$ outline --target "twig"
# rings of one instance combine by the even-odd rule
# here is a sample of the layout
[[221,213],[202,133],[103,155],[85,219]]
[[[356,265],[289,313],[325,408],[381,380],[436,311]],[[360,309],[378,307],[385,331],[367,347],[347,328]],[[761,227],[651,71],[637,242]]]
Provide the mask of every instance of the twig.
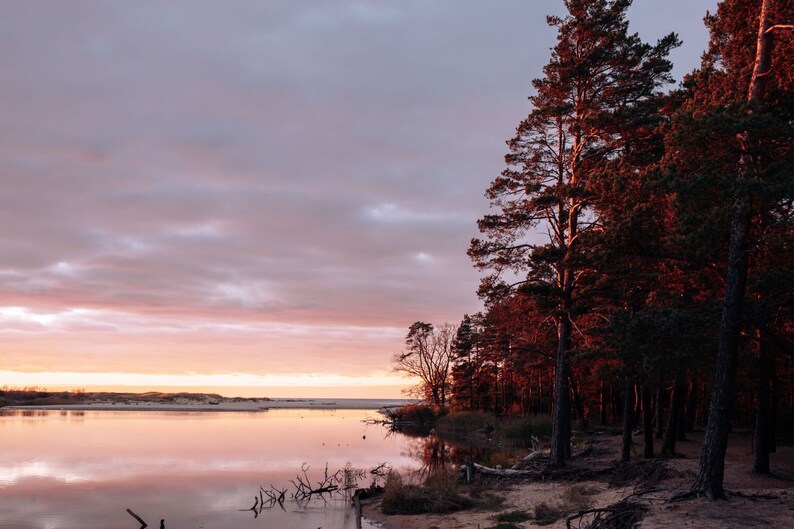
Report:
[[140,517],[129,508],[125,510],[141,524],[141,525],[140,529],[144,529],[147,527],[147,523]]

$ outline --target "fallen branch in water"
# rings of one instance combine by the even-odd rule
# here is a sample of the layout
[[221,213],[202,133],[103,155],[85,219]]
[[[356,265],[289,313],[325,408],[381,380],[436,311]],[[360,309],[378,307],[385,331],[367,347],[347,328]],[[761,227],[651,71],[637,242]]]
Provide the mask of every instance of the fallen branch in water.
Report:
[[[356,468],[348,463],[343,469],[330,473],[327,463],[321,479],[315,482],[311,480],[308,474],[310,468],[305,462],[301,467],[301,472],[290,482],[295,490],[290,494],[288,499],[299,502],[305,502],[318,497],[324,500],[335,495],[346,495],[352,496],[368,490],[370,494],[383,487],[377,487],[377,482],[384,479],[391,469],[389,463],[382,463],[368,472],[372,477],[372,483],[368,489],[359,489],[359,480],[363,479],[367,474],[365,470]],[[253,506],[240,511],[253,511],[255,519],[266,509],[272,508],[278,505],[282,510],[286,510],[284,503],[287,498],[288,488],[278,488],[271,484],[268,489],[261,486]]]
[[144,529],[147,527],[147,523],[139,516],[130,509],[128,508],[125,510],[141,524],[141,525],[140,529]]
[[264,506],[266,502],[263,500],[263,495],[267,497],[267,501],[268,507],[272,507],[278,504],[285,511],[284,505],[287,489],[278,489],[272,485],[270,489],[266,490],[260,486],[260,505]]
[[296,492],[292,494],[292,498],[299,501],[311,498],[314,496],[318,496],[322,498],[325,494],[330,494],[339,490],[340,476],[341,471],[338,471],[333,474],[329,475],[327,462],[326,465],[323,479],[317,482],[317,487],[312,486],[307,474],[309,467],[304,463],[301,468],[302,474],[296,476],[297,483],[294,479],[289,481],[296,487]]

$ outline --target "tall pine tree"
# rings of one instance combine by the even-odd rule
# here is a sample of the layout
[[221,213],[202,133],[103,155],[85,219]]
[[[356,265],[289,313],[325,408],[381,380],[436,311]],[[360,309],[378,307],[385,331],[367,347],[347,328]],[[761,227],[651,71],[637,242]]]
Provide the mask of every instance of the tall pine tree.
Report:
[[[701,203],[702,232],[718,235],[724,242],[722,257],[727,262],[716,369],[706,430],[698,475],[690,493],[715,498],[724,497],[723,482],[725,458],[735,390],[735,380],[742,332],[749,329],[745,310],[748,279],[759,267],[764,224],[775,217],[791,226],[790,207],[792,195],[791,121],[792,54],[781,50],[774,54],[775,30],[787,29],[774,24],[791,23],[794,10],[790,2],[767,0],[726,0],[720,5],[716,14],[705,19],[711,34],[711,41],[701,69],[692,76],[690,97],[670,133],[669,158],[681,180],[691,187],[704,187],[704,182],[721,192],[712,196],[712,204]],[[760,335],[761,349],[766,348],[764,337]]]
[[[544,77],[532,82],[537,93],[529,98],[534,108],[518,127],[516,136],[508,142],[507,169],[491,185],[486,194],[497,213],[483,217],[478,224],[486,239],[474,239],[468,252],[479,268],[492,270],[492,274],[484,279],[481,294],[494,297],[512,287],[519,287],[551,310],[557,328],[556,377],[552,424],[551,466],[563,466],[570,450],[569,358],[574,321],[584,308],[578,295],[594,274],[583,257],[587,249],[584,241],[599,228],[598,212],[593,207],[593,195],[588,186],[592,175],[602,170],[625,149],[627,140],[642,122],[647,108],[643,103],[655,95],[659,87],[670,81],[668,53],[679,42],[673,33],[653,46],[643,43],[636,34],[629,34],[626,14],[632,0],[565,0],[568,16],[548,17],[548,23],[558,29],[557,43],[544,70]],[[517,272],[518,280],[507,285],[502,274],[507,271]],[[534,230],[548,233],[546,242]]]

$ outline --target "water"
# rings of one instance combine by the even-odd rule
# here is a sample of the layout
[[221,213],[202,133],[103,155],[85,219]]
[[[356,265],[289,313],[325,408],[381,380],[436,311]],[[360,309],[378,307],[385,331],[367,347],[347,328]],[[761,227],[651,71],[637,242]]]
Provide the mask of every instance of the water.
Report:
[[[114,529],[136,529],[140,526],[126,511],[129,507],[155,529],[163,518],[167,529],[260,529],[277,527],[284,529],[351,529],[356,526],[353,512],[345,498],[301,504],[287,500],[283,510],[278,507],[264,509],[256,519],[251,509],[261,486],[289,487],[304,463],[309,464],[308,476],[314,481],[321,479],[326,463],[332,472],[348,463],[367,470],[387,461],[397,470],[417,469],[423,464],[416,458],[416,440],[389,432],[382,426],[363,423],[366,417],[376,417],[375,411],[275,409],[263,412],[47,411],[0,411],[0,529]],[[368,486],[370,478],[366,476],[359,486]]]

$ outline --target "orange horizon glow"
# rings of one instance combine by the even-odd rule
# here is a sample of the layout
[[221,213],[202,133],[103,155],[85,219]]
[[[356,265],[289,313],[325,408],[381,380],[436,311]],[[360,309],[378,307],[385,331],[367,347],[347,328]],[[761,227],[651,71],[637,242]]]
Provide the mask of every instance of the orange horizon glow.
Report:
[[4,386],[16,388],[35,387],[50,391],[72,391],[77,390],[140,393],[151,391],[167,392],[216,393],[228,397],[307,398],[383,398],[396,399],[405,398],[404,390],[413,384],[411,380],[392,373],[379,373],[368,376],[349,376],[320,374],[266,375],[261,376],[246,374],[205,374],[159,375],[129,373],[29,372],[0,371],[0,380]]
[[401,398],[403,389],[414,383],[389,370],[391,355],[401,347],[403,330],[391,327],[373,327],[358,325],[294,323],[240,320],[227,315],[209,319],[185,316],[132,314],[110,309],[100,310],[69,309],[50,311],[19,306],[0,307],[0,344],[3,360],[0,370],[0,386],[45,388],[59,391],[77,389],[126,392],[164,391],[210,392],[232,397]]

